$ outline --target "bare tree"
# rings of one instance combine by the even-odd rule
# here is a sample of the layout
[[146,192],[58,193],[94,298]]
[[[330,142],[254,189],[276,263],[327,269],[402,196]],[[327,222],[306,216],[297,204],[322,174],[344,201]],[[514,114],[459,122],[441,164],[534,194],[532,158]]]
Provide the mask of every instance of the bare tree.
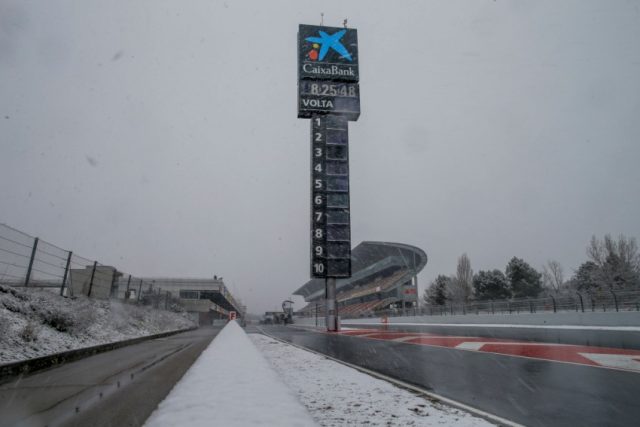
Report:
[[621,234],[616,242],[608,233],[602,241],[593,236],[587,249],[587,254],[589,258],[597,267],[594,272],[594,278],[598,286],[602,289],[637,289],[640,285],[640,257],[636,240],[632,237],[628,238]]
[[548,289],[552,290],[554,293],[558,294],[564,282],[564,276],[563,269],[561,265],[558,261],[553,260],[549,260],[546,265],[543,266],[542,276],[543,282],[543,286]]
[[450,299],[456,302],[467,302],[470,298],[472,293],[473,275],[473,269],[472,271],[470,260],[466,253],[463,253],[458,259],[457,267],[455,276],[450,279],[448,293]]

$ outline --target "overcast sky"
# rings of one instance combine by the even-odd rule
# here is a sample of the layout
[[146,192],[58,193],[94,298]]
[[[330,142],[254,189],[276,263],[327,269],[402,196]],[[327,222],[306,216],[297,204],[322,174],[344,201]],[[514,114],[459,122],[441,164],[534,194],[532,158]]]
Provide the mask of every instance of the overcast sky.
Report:
[[551,258],[561,262],[568,276],[585,258],[585,248],[592,234],[621,233],[640,238],[640,2],[636,1],[307,1],[50,1],[0,0],[0,222],[138,276],[221,276],[255,313],[275,308],[309,277],[309,122],[296,118],[296,35],[298,23],[319,24],[322,11],[325,25],[339,26],[346,16],[359,35],[362,116],[350,126],[352,244],[368,239],[413,244],[427,251],[430,261],[419,277],[422,288],[439,273],[454,273],[458,255],[467,252],[475,269],[503,268],[512,256],[520,256],[537,268]]

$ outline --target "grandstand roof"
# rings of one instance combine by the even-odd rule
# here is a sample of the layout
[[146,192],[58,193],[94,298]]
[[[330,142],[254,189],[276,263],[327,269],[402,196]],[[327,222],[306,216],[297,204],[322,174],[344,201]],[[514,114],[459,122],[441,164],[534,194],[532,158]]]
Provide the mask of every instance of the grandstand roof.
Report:
[[[420,248],[406,244],[386,242],[372,242],[368,241],[361,243],[352,250],[352,278],[337,279],[336,285],[338,291],[349,288],[353,284],[371,279],[386,270],[393,269],[406,269],[411,276],[415,276],[423,269],[427,262],[427,254]],[[324,295],[325,279],[311,279],[293,293],[296,295],[303,296],[307,302]]]

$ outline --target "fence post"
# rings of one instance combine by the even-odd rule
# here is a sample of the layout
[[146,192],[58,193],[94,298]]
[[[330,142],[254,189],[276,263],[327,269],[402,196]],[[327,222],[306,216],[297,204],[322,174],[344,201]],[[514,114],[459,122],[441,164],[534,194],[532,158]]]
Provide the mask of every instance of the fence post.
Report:
[[26,288],[29,284],[30,278],[33,265],[35,258],[36,253],[39,240],[38,236],[34,240],[34,245],[33,243],[32,251],[29,263],[28,268],[25,279],[25,286]]
[[491,310],[492,314],[495,314],[494,307],[494,302],[492,301],[490,301],[491,306]]
[[128,300],[129,298],[130,285],[131,279],[131,274],[129,274],[128,278],[126,291],[125,294],[125,300]]
[[613,289],[610,289],[610,291],[612,294],[614,298],[614,302],[616,311],[617,313],[619,310],[617,297]]
[[94,278],[97,265],[97,261],[94,261],[93,267],[91,275],[89,288],[88,295],[86,296],[90,297],[91,296]]
[[169,309],[168,308],[168,305],[169,291],[166,291],[165,298],[165,310]]
[[62,284],[60,290],[60,296],[63,296],[69,269],[72,256],[72,251],[69,251],[66,263],[65,270],[63,276]]
[[507,301],[509,314],[512,314],[512,310],[511,306],[510,301]]
[[575,293],[579,296],[581,308],[581,311],[584,312],[584,307],[582,295],[578,292]]
[[527,301],[529,302],[530,313],[533,313],[533,305],[531,300]]
[[553,312],[556,313],[557,311],[556,302],[555,298],[551,295],[550,296],[552,300],[553,306]]
[[137,302],[139,303],[141,295],[141,290],[143,281],[144,280],[140,279],[139,287],[137,297]]

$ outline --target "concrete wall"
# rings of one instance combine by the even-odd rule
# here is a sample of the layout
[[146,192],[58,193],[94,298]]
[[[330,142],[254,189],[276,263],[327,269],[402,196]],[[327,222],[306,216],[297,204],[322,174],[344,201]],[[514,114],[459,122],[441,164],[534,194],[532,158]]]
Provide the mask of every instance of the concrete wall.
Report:
[[[504,324],[527,325],[566,325],[589,326],[640,326],[640,312],[564,312],[558,313],[546,312],[542,313],[504,314],[497,314],[428,316],[388,317],[389,324],[398,323],[443,324]],[[374,318],[346,319],[341,320],[341,324],[345,326],[352,324],[381,324],[379,316]],[[315,325],[315,317],[309,318],[295,318],[296,323],[303,325]],[[318,323],[323,324],[325,318],[321,318]]]
[[115,277],[118,273],[115,268],[107,266],[98,266],[93,279],[93,283],[91,286],[91,278],[93,266],[88,266],[84,269],[70,269],[70,275],[72,294],[76,296],[81,295],[89,296],[89,291],[91,291],[91,298],[98,298],[107,299],[110,297]]

